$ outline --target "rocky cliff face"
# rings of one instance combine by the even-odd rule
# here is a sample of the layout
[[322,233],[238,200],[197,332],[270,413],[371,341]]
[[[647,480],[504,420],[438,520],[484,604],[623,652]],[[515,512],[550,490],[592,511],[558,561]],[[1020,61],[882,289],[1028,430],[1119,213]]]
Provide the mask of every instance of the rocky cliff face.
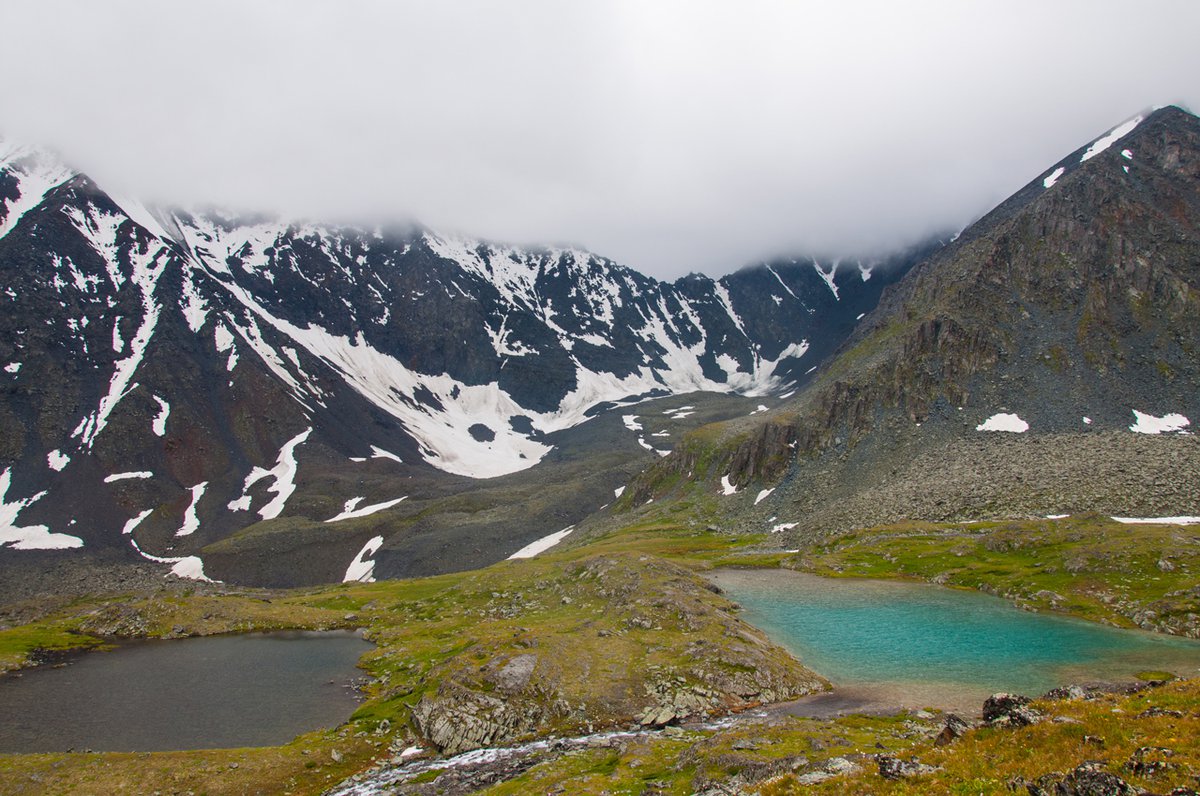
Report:
[[[783,480],[808,511],[819,510],[803,497],[819,490],[811,483],[816,474],[859,486],[883,486],[905,465],[894,451],[926,451],[959,439],[1016,432],[1055,437],[1064,462],[1085,434],[1178,431],[1200,415],[1200,370],[1196,353],[1200,322],[1200,121],[1178,108],[1165,108],[1130,121],[1064,159],[911,271],[853,333],[813,383],[773,415],[729,424],[705,435],[722,439],[713,450],[707,444],[681,446],[631,491],[631,502],[651,497],[663,473],[691,473],[703,459],[711,479],[725,475],[734,485]],[[1120,506],[1117,490],[1080,482],[1076,486]],[[1195,497],[1169,514],[1197,508]],[[962,498],[954,510],[969,511],[969,498]]]
[[[203,575],[202,551],[231,537],[272,540],[252,566],[238,566],[228,548],[215,548],[225,576],[245,579],[271,568],[270,583],[338,579],[376,535],[352,523],[433,490],[441,496],[475,488],[471,480],[522,473],[561,451],[565,433],[625,401],[700,391],[757,396],[790,392],[811,378],[813,367],[844,339],[892,281],[925,252],[915,250],[875,264],[792,259],[752,266],[718,280],[696,275],[666,284],[578,248],[518,248],[449,236],[416,227],[366,229],[150,208],[106,191],[43,152],[0,144],[0,469],[0,556],[19,558],[19,550],[118,551],[131,559],[148,558],[187,576]],[[508,521],[492,524],[490,539],[561,528],[514,528]]]

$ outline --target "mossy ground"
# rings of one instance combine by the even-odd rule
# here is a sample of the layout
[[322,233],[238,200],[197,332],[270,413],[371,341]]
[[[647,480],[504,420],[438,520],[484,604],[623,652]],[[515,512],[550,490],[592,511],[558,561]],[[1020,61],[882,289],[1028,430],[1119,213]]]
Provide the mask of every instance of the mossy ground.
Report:
[[[369,766],[393,747],[417,742],[410,721],[412,707],[450,681],[482,692],[494,688],[486,673],[514,655],[536,653],[540,662],[538,686],[551,706],[539,732],[570,734],[632,721],[655,680],[691,681],[700,647],[709,671],[737,678],[747,666],[723,652],[738,644],[755,648],[754,664],[784,673],[804,671],[796,661],[732,615],[734,607],[688,570],[668,560],[716,561],[755,539],[733,540],[662,523],[634,529],[627,538],[607,537],[585,547],[497,565],[484,570],[428,578],[288,591],[242,590],[232,595],[179,592],[109,596],[76,602],[33,623],[0,632],[9,667],[37,658],[41,649],[96,646],[114,637],[168,637],[295,628],[316,629],[363,627],[376,646],[359,663],[370,677],[360,709],[337,731],[310,734],[277,748],[136,754],[0,755],[0,792],[163,793],[319,793],[332,781]],[[343,761],[331,762],[336,748]]]
[[[711,784],[737,785],[741,792],[778,796],[789,794],[895,794],[901,796],[932,794],[1012,794],[1009,783],[1020,777],[1030,781],[1050,772],[1067,772],[1084,761],[1101,760],[1112,773],[1154,793],[1194,784],[1200,761],[1200,680],[1179,681],[1128,696],[1104,695],[1088,700],[1034,702],[1049,720],[1033,726],[1016,729],[980,727],[944,747],[933,744],[942,718],[904,714],[893,716],[851,716],[825,720],[778,716],[749,720],[721,730],[677,731],[608,748],[584,750],[535,766],[516,778],[480,791],[491,796],[512,796],[529,793],[613,794],[689,794],[703,791]],[[915,759],[939,770],[910,780],[889,781],[878,775],[877,753]],[[1152,776],[1138,776],[1124,766],[1141,747],[1168,749],[1170,754],[1152,753],[1177,767]],[[818,783],[804,783],[802,776],[822,769],[835,756],[850,760],[859,770]],[[1151,707],[1182,714],[1145,715]]]
[[[912,756],[941,770],[910,781],[888,781],[880,777],[876,768],[866,767],[858,774],[810,787],[798,785],[794,776],[784,776],[762,787],[760,792],[768,796],[798,793],[904,795],[939,793],[952,794],[1010,794],[1009,782],[1020,776],[1029,781],[1051,772],[1066,772],[1085,761],[1102,761],[1110,772],[1147,791],[1164,793],[1181,786],[1196,787],[1200,766],[1200,680],[1180,681],[1130,696],[1102,696],[1098,699],[1033,703],[1052,719],[1020,729],[979,728],[948,746],[938,747],[926,740],[913,744],[904,756]],[[1160,752],[1152,757],[1170,762],[1173,767],[1153,776],[1138,776],[1126,766],[1135,751],[1146,746],[1170,750],[1169,757]],[[1152,708],[1179,713],[1145,714]]]
[[[555,664],[550,683],[568,707],[551,711],[539,732],[578,733],[624,721],[654,675],[688,671],[698,640],[720,650],[745,629],[724,599],[704,589],[692,572],[719,566],[790,566],[840,576],[921,578],[1006,595],[1019,602],[1127,626],[1148,607],[1161,623],[1196,613],[1197,529],[1177,526],[1122,525],[1100,517],[994,523],[889,526],[837,537],[799,555],[754,552],[763,536],[734,536],[698,530],[665,507],[635,524],[582,545],[476,571],[422,579],[275,592],[247,590],[222,595],[179,591],[85,599],[26,625],[0,632],[0,661],[10,666],[39,650],[103,644],[107,633],[156,637],[289,628],[364,627],[377,646],[360,664],[372,678],[361,707],[345,725],[272,748],[138,754],[0,755],[0,793],[314,793],[390,754],[388,748],[417,741],[408,719],[413,706],[451,680],[481,690],[492,688],[485,673],[513,655],[532,653]],[[1188,681],[1149,691],[1143,696],[1056,705],[1054,712],[1082,722],[1040,725],[1016,731],[980,730],[944,749],[929,745],[929,727],[910,717],[849,717],[825,721],[779,716],[704,732],[676,730],[614,749],[591,749],[543,763],[492,789],[496,793],[543,792],[561,787],[572,793],[691,793],[704,783],[740,779],[767,793],[790,793],[799,787],[787,767],[806,770],[833,756],[862,756],[885,750],[914,754],[943,770],[924,782],[895,784],[879,779],[873,770],[815,787],[818,793],[1001,793],[1008,779],[1071,768],[1083,759],[1104,758],[1119,766],[1138,745],[1171,747],[1185,764],[1198,770],[1200,684]],[[1146,705],[1157,704],[1184,712],[1184,718],[1133,719]],[[1013,733],[1036,747],[1036,754],[1018,756]],[[1083,745],[1083,735],[1105,738],[1102,750]]]

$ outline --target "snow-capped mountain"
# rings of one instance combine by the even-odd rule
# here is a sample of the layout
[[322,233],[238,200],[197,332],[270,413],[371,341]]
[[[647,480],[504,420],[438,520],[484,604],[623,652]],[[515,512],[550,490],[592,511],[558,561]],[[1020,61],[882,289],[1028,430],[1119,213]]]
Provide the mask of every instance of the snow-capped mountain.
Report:
[[[307,471],[352,476],[355,467],[386,468],[397,479],[448,475],[487,479],[532,468],[553,450],[552,436],[623,402],[695,391],[764,395],[794,391],[922,251],[871,264],[789,259],[749,267],[717,280],[695,274],[666,284],[578,248],[522,248],[466,239],[413,226],[369,229],[158,209],[109,193],[44,152],[0,143],[0,384],[0,550],[117,548],[200,576],[200,549],[254,524],[294,515],[327,522],[293,496]],[[380,505],[346,507],[343,513],[358,516]]]

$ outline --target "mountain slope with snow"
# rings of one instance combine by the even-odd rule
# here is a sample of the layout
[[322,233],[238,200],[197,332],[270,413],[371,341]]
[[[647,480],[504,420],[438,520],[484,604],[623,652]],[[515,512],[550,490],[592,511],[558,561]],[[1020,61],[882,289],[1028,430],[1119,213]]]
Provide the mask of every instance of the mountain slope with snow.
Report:
[[[287,519],[325,523],[349,497],[321,485],[362,472],[379,481],[380,504],[408,492],[412,478],[441,495],[477,489],[467,479],[489,479],[528,471],[556,451],[554,438],[621,404],[696,391],[762,397],[795,391],[925,248],[872,264],[790,259],[749,267],[717,280],[695,274],[668,284],[576,248],[523,248],[455,237],[416,227],[360,228],[155,208],[115,195],[38,150],[0,145],[0,381],[0,466],[6,474],[4,533],[27,544],[70,537],[73,550],[117,549],[150,560],[186,558],[247,529]],[[341,571],[370,537],[329,531]],[[641,440],[646,456],[662,448]],[[45,537],[21,530],[45,527]]]

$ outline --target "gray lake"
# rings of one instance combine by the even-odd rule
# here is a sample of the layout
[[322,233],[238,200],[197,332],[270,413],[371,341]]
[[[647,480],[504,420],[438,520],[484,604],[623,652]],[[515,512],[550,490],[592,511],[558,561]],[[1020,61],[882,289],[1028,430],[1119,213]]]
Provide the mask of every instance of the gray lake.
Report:
[[66,666],[38,668],[0,676],[0,752],[99,751],[147,751],[277,745],[305,732],[338,725],[350,716],[358,703],[350,683],[361,674],[355,663],[372,646],[353,631],[333,631],[227,635],[175,640],[132,642],[107,652],[92,652],[70,657]]

